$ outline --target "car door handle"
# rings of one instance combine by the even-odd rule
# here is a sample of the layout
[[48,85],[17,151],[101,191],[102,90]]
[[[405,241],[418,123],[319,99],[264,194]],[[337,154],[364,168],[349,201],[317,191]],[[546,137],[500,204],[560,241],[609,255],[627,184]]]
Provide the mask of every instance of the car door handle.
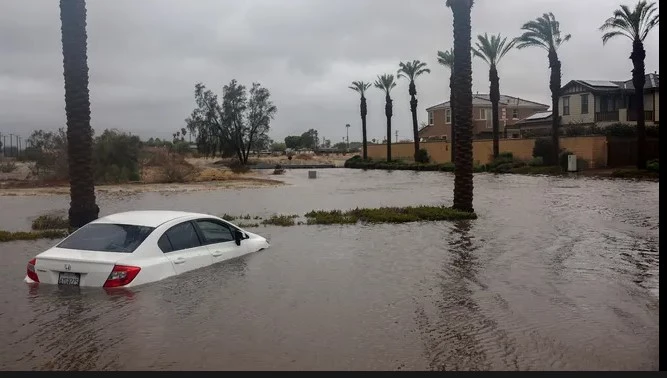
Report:
[[213,253],[212,251],[212,256],[217,257],[221,256],[224,253],[220,251],[214,251]]
[[181,257],[177,258],[174,261],[175,264],[181,264],[186,262],[186,259]]

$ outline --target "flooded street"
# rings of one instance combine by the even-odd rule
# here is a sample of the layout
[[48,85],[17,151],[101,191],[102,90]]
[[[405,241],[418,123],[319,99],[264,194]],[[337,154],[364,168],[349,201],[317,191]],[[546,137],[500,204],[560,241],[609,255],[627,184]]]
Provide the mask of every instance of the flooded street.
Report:
[[[27,260],[56,242],[48,240],[3,243],[0,294],[0,369],[30,369],[328,370],[658,370],[659,293],[658,288],[659,236],[658,183],[592,179],[475,174],[475,209],[480,219],[472,221],[400,224],[396,225],[261,227],[251,230],[269,238],[271,249],[127,291],[80,290],[43,286],[31,288],[22,282]],[[102,215],[128,210],[161,209],[268,216],[275,213],[302,215],[309,210],[452,203],[453,175],[447,173],[329,169],[319,171],[317,180],[307,180],[307,171],[294,170],[281,177],[289,185],[267,188],[179,193],[97,194]],[[69,196],[44,196],[0,196],[0,230],[28,230],[33,217],[52,211],[66,212]]]

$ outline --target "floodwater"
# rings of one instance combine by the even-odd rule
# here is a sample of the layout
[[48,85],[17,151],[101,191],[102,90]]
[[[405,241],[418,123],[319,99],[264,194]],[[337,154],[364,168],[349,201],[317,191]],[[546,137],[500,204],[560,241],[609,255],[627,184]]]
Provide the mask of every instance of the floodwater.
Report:
[[[54,241],[1,243],[3,262],[0,266],[0,369],[115,369],[407,370],[658,370],[659,295],[658,288],[659,237],[658,183],[592,179],[479,174],[475,176],[475,205],[479,220],[395,225],[263,227],[254,230],[270,239],[271,249],[128,291],[76,290],[45,286],[31,288],[22,282],[27,261]],[[307,171],[289,171],[284,178],[289,185],[270,188],[168,194],[145,193],[128,196],[98,195],[102,214],[135,209],[173,209],[236,214],[304,214],[308,210],[422,204],[451,204],[453,176],[446,173],[320,169],[317,180],[307,180]],[[0,197],[0,229],[28,229],[31,218],[48,211],[64,211],[68,205],[67,196],[19,197]]]

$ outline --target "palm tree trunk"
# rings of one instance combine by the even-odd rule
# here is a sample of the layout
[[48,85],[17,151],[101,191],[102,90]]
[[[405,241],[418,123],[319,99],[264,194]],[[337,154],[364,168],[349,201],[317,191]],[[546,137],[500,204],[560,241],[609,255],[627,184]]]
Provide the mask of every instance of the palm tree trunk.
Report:
[[387,94],[386,99],[385,113],[387,120],[387,160],[389,163],[392,159],[391,148],[391,118],[393,114],[392,109],[392,99]]
[[92,130],[90,124],[90,107],[88,85],[87,45],[85,0],[60,0],[60,9],[63,57],[65,92],[65,106],[67,122],[68,159],[71,199],[69,213],[70,228],[78,228],[96,219],[99,213],[99,208],[96,204],[92,162]]
[[552,164],[557,165],[559,161],[560,148],[559,143],[559,127],[560,123],[559,108],[559,100],[561,84],[561,63],[559,60],[555,51],[551,50],[549,53],[549,59],[551,72],[550,81],[550,88],[552,96],[552,128],[551,132],[552,136]]
[[499,102],[500,97],[499,84],[499,78],[496,66],[492,64],[489,72],[490,86],[490,98],[492,105],[492,120],[493,142],[493,157],[496,158],[499,156]]
[[637,169],[646,169],[647,164],[646,157],[646,135],[644,109],[644,96],[645,74],[645,65],[644,61],[646,55],[643,44],[640,40],[633,41],[633,50],[631,57],[633,64],[632,78],[635,91],[635,96],[637,127]]
[[454,59],[452,92],[454,96],[456,137],[456,154],[453,207],[459,210],[473,212],[473,190],[472,103],[471,35],[471,14],[472,0],[450,1],[450,6],[453,12],[454,50]]
[[451,141],[451,162],[456,164],[456,139],[455,116],[454,98],[453,81],[453,67],[450,76],[450,119]]
[[414,155],[415,161],[417,160],[420,147],[419,138],[418,122],[417,113],[418,100],[413,95],[410,102],[411,111],[412,115],[413,130],[414,140]]
[[363,159],[366,160],[368,159],[367,150],[367,130],[366,125],[367,107],[366,98],[362,95],[360,107],[362,123],[362,141],[363,149],[362,151]]

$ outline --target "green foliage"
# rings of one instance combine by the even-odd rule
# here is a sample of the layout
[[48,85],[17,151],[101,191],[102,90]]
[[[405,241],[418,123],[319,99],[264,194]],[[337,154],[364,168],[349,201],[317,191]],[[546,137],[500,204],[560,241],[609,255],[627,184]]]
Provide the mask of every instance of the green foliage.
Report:
[[228,167],[232,172],[237,174],[246,173],[250,171],[250,168],[246,165],[242,163],[237,159],[233,159],[228,165]]
[[541,157],[535,157],[530,160],[529,160],[527,164],[532,167],[542,166],[544,165],[543,158]]
[[611,177],[617,178],[634,179],[648,179],[650,180],[659,179],[659,172],[650,170],[625,169],[619,169],[612,172]]
[[654,159],[647,162],[647,170],[654,172],[659,172],[659,161],[658,159]]
[[296,215],[273,215],[267,219],[261,221],[261,223],[265,225],[273,225],[285,227],[290,226],[295,226],[295,221],[294,219],[299,217]]
[[449,207],[437,206],[418,206],[414,207],[387,207],[370,209],[366,208],[359,208],[344,212],[339,210],[327,211],[318,210],[309,212],[305,215],[307,219],[307,224],[318,224],[322,225],[331,224],[353,224],[358,222],[371,223],[403,223],[421,221],[434,221],[476,219],[476,214],[472,213],[455,210]]
[[0,231],[0,242],[6,242],[24,240],[51,239],[60,239],[65,237],[69,234],[67,230],[40,230],[42,231],[18,232]]
[[539,138],[535,140],[533,151],[533,157],[541,157],[545,165],[556,165],[557,161],[554,160],[553,155],[552,141],[550,137],[546,137],[544,138]]
[[131,181],[139,181],[140,177],[138,160],[140,151],[142,144],[139,137],[114,130],[105,130],[100,136],[95,139],[93,150],[94,173],[96,182],[101,183],[123,183]]
[[32,225],[31,226],[32,230],[42,230],[65,229],[69,229],[69,219],[60,216],[48,215],[41,215],[32,221]]
[[258,223],[246,223],[242,222],[237,224],[237,226],[241,228],[256,228],[260,226]]
[[513,169],[522,167],[526,165],[526,163],[519,160],[515,160],[511,151],[502,153],[490,163],[486,165],[486,171],[494,173],[510,173]]
[[563,150],[559,155],[559,164],[558,164],[563,171],[567,171],[568,167],[568,156],[573,155],[573,153],[569,151]]
[[293,150],[304,149],[309,149],[316,150],[319,145],[318,131],[314,129],[310,129],[299,136],[289,136],[285,138],[285,147]]
[[67,145],[67,136],[64,128],[60,128],[57,132],[53,132],[41,130],[34,131],[26,142],[31,146],[28,152],[24,157],[27,160],[35,162],[33,173],[37,176],[53,179],[61,180],[69,178],[68,166]]
[[415,162],[420,163],[428,163],[430,162],[430,158],[428,154],[427,150],[422,148],[418,150],[415,156]]
[[270,146],[271,151],[276,152],[283,152],[285,151],[287,147],[285,143],[281,143],[277,142],[279,143],[272,143],[271,148]]

